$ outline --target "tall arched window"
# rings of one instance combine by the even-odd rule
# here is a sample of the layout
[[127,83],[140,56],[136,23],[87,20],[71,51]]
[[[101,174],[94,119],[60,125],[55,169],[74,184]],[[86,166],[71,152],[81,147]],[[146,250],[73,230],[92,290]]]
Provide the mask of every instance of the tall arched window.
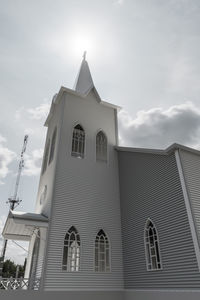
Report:
[[107,161],[107,140],[106,135],[102,132],[104,131],[99,131],[96,136],[96,160],[101,161]]
[[75,271],[79,271],[80,265],[80,237],[78,232],[74,226],[72,226],[68,231],[65,237],[64,244],[63,254],[63,258],[62,269],[65,270],[73,272]]
[[110,270],[110,256],[109,241],[104,231],[101,229],[98,233],[95,240],[95,271],[100,272],[109,272]]
[[49,160],[49,164],[53,161],[55,149],[56,139],[57,132],[57,128],[55,128],[53,134],[52,141],[51,142],[51,146]]
[[79,158],[83,158],[84,157],[85,139],[85,134],[84,130],[80,124],[79,124],[75,126],[73,130],[72,145],[72,150],[71,155]]
[[44,156],[42,170],[42,174],[46,171],[48,159],[49,152],[50,142],[50,138],[47,143],[47,144]]
[[155,226],[151,219],[147,219],[145,227],[145,237],[144,235],[145,242],[146,258],[147,270],[157,270],[161,269],[161,261],[159,243],[158,234]]
[[37,268],[39,252],[40,244],[40,232],[39,230],[36,234],[36,236],[33,249],[31,263],[29,278],[30,278],[30,282],[29,289],[34,289],[36,283],[35,283],[37,272]]

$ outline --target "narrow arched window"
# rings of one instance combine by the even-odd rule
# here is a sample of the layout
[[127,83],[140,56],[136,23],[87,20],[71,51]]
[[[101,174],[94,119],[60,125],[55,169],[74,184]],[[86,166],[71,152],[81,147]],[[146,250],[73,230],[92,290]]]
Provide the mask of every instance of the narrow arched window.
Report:
[[146,221],[145,230],[145,237],[144,235],[145,241],[146,261],[147,266],[147,270],[157,270],[161,269],[161,260],[159,244],[158,234],[155,226],[151,219],[149,219]]
[[98,233],[95,240],[95,271],[100,272],[109,272],[110,270],[110,256],[109,241],[104,231],[101,229]]
[[78,158],[82,158],[84,157],[85,139],[85,134],[84,130],[80,124],[79,124],[75,126],[73,130],[72,143],[72,150],[71,155],[76,157]]
[[80,237],[78,232],[74,226],[72,226],[68,231],[65,237],[64,244],[63,254],[63,258],[62,269],[65,270],[73,272],[75,271],[79,271],[80,265]]
[[105,134],[104,135],[103,131],[99,131],[96,136],[96,160],[101,161],[107,161],[107,138]]
[[46,171],[48,159],[49,152],[50,142],[50,138],[47,143],[44,156],[42,170],[42,174]]
[[38,260],[39,256],[40,242],[40,231],[36,232],[38,233],[33,232],[37,235],[36,236],[33,249],[31,261],[30,273],[29,276],[30,280],[30,284],[29,288],[32,289],[34,289],[35,285],[35,281],[37,277]]
[[55,149],[56,139],[57,132],[57,128],[55,128],[53,134],[52,141],[51,142],[51,146],[49,160],[49,164],[53,161]]

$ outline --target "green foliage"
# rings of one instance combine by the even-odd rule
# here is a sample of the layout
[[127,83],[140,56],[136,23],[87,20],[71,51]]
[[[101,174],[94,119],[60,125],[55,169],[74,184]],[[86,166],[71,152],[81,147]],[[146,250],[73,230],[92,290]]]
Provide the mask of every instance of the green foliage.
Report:
[[[12,261],[10,260],[6,260],[3,264],[3,272],[2,277],[4,278],[8,278],[12,277],[15,278],[16,276],[17,265]],[[26,259],[25,262],[23,266],[21,265],[19,265],[19,267],[18,278],[23,277],[24,277],[24,273],[25,269]]]

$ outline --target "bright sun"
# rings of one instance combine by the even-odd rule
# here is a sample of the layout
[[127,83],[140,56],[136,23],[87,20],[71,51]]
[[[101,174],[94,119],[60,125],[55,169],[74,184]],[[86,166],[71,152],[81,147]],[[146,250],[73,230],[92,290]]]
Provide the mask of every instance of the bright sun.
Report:
[[95,43],[93,39],[91,37],[82,35],[73,36],[73,37],[71,41],[71,46],[75,55],[76,56],[80,57],[80,55],[83,55],[84,51],[87,51],[90,55],[90,57],[94,54],[95,50]]

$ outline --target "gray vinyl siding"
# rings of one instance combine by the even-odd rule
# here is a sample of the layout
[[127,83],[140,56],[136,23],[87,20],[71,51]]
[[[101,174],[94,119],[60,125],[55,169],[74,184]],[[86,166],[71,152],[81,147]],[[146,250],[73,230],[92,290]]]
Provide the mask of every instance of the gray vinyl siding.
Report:
[[37,261],[36,278],[41,278],[43,269],[44,256],[44,252],[46,239],[46,229],[42,228],[40,230],[40,238],[39,253]]
[[[174,154],[168,156],[129,152],[118,152],[119,160],[120,187],[121,195],[122,229],[124,266],[125,288],[129,289],[140,288],[148,289],[163,288],[200,288],[200,276],[197,263],[187,214],[181,186]],[[147,271],[146,264],[144,242],[144,228],[146,220],[150,217],[153,221],[157,228],[160,244],[160,251],[163,270]]]
[[[46,254],[44,281],[44,290],[51,290],[86,289],[100,289],[119,290],[123,288],[123,266],[122,255],[121,224],[117,154],[114,150],[113,144],[115,144],[114,114],[113,109],[103,107],[98,104],[95,99],[89,99],[88,102],[82,98],[80,104],[76,98],[72,97],[66,100],[64,111],[64,118],[61,130],[61,137],[59,141],[54,190],[50,220]],[[79,233],[81,242],[80,265],[80,272],[68,272],[62,270],[63,247],[65,234],[71,226],[75,226]],[[104,230],[108,237],[110,242],[111,260],[111,272],[103,273],[94,271],[94,262],[95,240],[96,235],[100,229]],[[83,160],[71,156],[71,145],[72,131],[75,121],[79,121],[85,130],[86,136],[85,156]],[[95,161],[95,135],[100,127],[107,135],[109,143],[108,148],[109,163],[100,163]],[[90,119],[85,117],[90,115]],[[105,122],[103,119],[105,115]]]
[[187,188],[187,191],[189,195],[190,203],[197,234],[198,241],[200,246],[200,156],[194,153],[193,153],[186,151],[181,150],[180,153],[182,165],[184,171],[184,175]]

